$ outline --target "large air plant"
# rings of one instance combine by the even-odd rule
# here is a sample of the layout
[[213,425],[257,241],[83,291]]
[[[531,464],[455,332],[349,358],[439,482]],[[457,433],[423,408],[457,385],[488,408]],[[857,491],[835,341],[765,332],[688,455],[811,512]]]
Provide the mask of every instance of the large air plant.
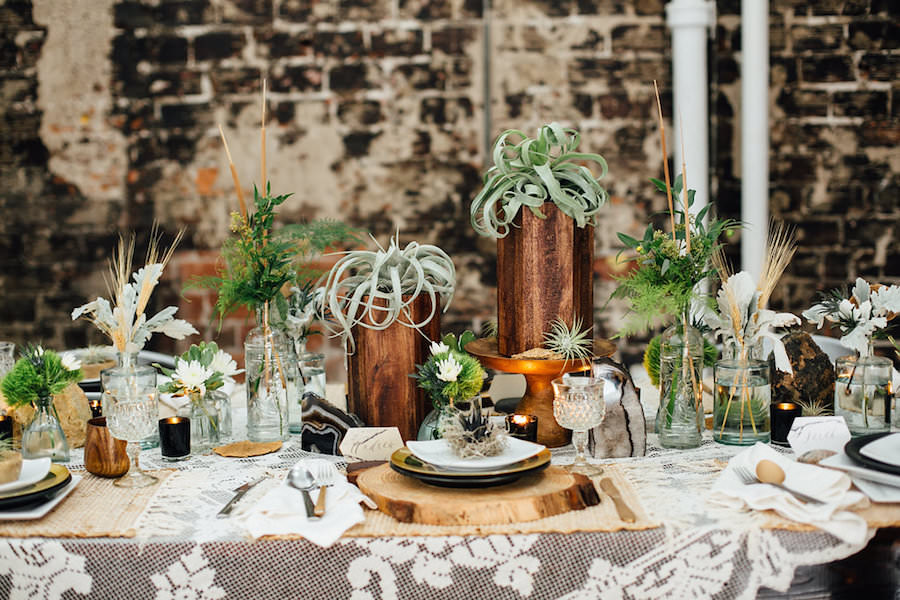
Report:
[[[358,326],[381,331],[396,323],[418,329],[430,322],[442,303],[444,312],[448,308],[455,289],[455,268],[449,256],[438,247],[411,242],[401,250],[397,238],[391,238],[388,248],[384,248],[376,242],[377,251],[349,251],[341,258],[324,278],[324,287],[321,311],[325,326],[332,334],[341,336],[349,352],[355,348],[351,329]],[[411,306],[423,293],[430,299],[430,313],[418,322],[412,317]]]
[[[470,216],[473,228],[481,235],[500,239],[506,236],[522,206],[527,206],[538,218],[546,218],[539,208],[544,202],[551,201],[565,214],[572,218],[580,228],[592,223],[601,207],[608,202],[608,193],[598,182],[607,172],[607,163],[601,155],[575,151],[581,138],[576,130],[563,128],[557,122],[541,127],[536,138],[530,138],[519,130],[506,130],[498,137],[493,146],[493,166],[484,174],[484,187],[472,202]],[[600,176],[595,176],[591,170],[575,161],[595,162],[600,168]]]

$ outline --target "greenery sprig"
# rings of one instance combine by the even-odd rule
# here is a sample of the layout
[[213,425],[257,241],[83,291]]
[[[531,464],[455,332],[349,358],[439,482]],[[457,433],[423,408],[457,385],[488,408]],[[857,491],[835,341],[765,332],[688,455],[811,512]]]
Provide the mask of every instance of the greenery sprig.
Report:
[[271,301],[282,316],[288,314],[288,305],[282,291],[286,284],[315,280],[321,273],[306,263],[309,259],[335,245],[358,241],[358,231],[336,220],[317,220],[285,226],[275,231],[276,208],[284,203],[292,194],[272,196],[271,184],[267,184],[264,195],[254,186],[254,211],[244,216],[237,212],[231,214],[231,230],[237,235],[225,241],[222,250],[223,265],[217,275],[193,279],[188,285],[217,290],[216,311],[220,321],[228,314],[243,306],[252,311]]
[[0,387],[9,406],[16,407],[32,404],[40,398],[51,398],[65,390],[70,384],[81,380],[83,376],[80,362],[72,356],[68,354],[63,357],[51,350],[45,350],[41,346],[25,345],[21,357],[0,383]]
[[[619,240],[636,254],[624,262],[636,261],[637,267],[618,279],[620,285],[613,294],[614,298],[628,298],[631,302],[631,315],[617,335],[623,336],[647,330],[654,324],[654,319],[660,316],[678,317],[687,313],[690,308],[696,285],[708,277],[715,276],[716,272],[710,261],[720,244],[720,237],[738,228],[740,223],[731,219],[712,219],[707,227],[702,223],[711,205],[704,206],[695,216],[691,216],[689,232],[686,223],[686,210],[683,206],[672,208],[676,222],[674,234],[655,229],[652,225],[648,226],[641,240],[618,232]],[[681,198],[682,178],[680,174],[672,187],[672,196]],[[688,190],[687,210],[694,204],[695,190]],[[666,192],[666,183],[657,179],[650,179],[659,190]],[[686,241],[689,233],[690,244]]]
[[[607,162],[598,154],[576,152],[580,137],[576,130],[564,128],[555,122],[540,128],[536,138],[530,138],[523,132],[513,129],[505,131],[495,141],[492,153],[494,164],[484,175],[482,189],[474,199],[470,208],[470,218],[473,228],[481,235],[500,239],[506,236],[522,206],[527,206],[538,218],[546,218],[539,208],[545,201],[552,201],[565,214],[574,219],[579,227],[594,223],[595,217],[602,206],[608,202],[608,192],[597,183],[607,172]],[[575,161],[590,161],[600,166],[600,173],[597,177],[586,167]]]

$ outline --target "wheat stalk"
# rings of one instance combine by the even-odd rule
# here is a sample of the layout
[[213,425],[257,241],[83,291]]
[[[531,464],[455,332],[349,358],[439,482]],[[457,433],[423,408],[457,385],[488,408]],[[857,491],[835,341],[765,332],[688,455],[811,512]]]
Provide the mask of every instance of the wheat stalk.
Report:
[[758,303],[758,308],[765,308],[778,281],[795,254],[797,244],[792,231],[787,228],[782,222],[771,226],[769,231],[763,265],[761,271],[759,282],[757,287],[760,292]]
[[676,241],[675,221],[672,194],[670,182],[670,177],[667,158],[667,153],[665,129],[661,105],[660,97],[656,80],[654,80],[654,86],[657,104],[661,138],[661,147],[663,162],[668,205],[670,220],[672,231],[673,241]]

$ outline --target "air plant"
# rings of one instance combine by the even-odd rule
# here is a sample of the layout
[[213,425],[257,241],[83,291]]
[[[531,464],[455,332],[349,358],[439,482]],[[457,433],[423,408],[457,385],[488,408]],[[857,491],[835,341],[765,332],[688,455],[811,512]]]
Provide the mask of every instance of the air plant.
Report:
[[[348,351],[352,353],[354,348],[353,328],[357,326],[375,330],[383,330],[395,323],[418,329],[430,322],[442,304],[444,312],[448,308],[455,289],[455,268],[449,256],[438,247],[411,242],[401,250],[397,237],[393,237],[386,250],[376,242],[377,251],[349,251],[342,256],[323,279],[323,298],[319,316],[323,318],[327,315],[331,318],[322,322],[330,332],[341,337]],[[412,316],[411,306],[423,293],[430,299],[430,313],[417,322]]]
[[544,334],[544,347],[567,360],[587,359],[593,355],[592,326],[582,329],[582,317],[574,317],[571,328],[566,321],[558,317],[551,324],[551,329]]
[[[544,202],[551,201],[580,227],[593,223],[601,207],[608,202],[608,193],[597,183],[607,172],[606,160],[600,155],[575,151],[581,139],[577,131],[552,123],[540,128],[536,138],[530,138],[522,131],[511,129],[503,132],[494,143],[492,153],[494,164],[483,176],[484,186],[473,201],[470,210],[471,225],[481,235],[499,239],[507,235],[522,207],[528,207],[538,218],[546,218],[539,208]],[[600,168],[600,175],[596,176],[585,166],[577,163],[581,161],[595,162]]]
[[161,237],[154,225],[144,266],[132,274],[132,264],[134,249],[134,235],[127,239],[120,237],[117,250],[111,261],[107,284],[113,305],[107,299],[99,298],[73,310],[72,321],[83,316],[93,323],[111,339],[116,350],[121,353],[136,353],[142,349],[153,333],[161,333],[177,340],[199,332],[187,321],[173,318],[178,308],[171,305],[150,318],[145,312],[151,295],[183,234],[179,231],[172,244],[164,254],[160,255],[159,244]]
[[[732,274],[723,254],[719,252],[713,257],[713,262],[724,281],[717,295],[717,310],[707,307],[703,317],[705,322],[730,350],[733,358],[741,363],[753,358],[757,351],[761,350],[764,339],[772,343],[776,369],[788,373],[793,373],[792,367],[781,339],[785,333],[781,329],[800,324],[800,319],[791,313],[778,313],[765,308],[773,290],[794,253],[796,245],[792,237],[780,225],[770,232],[759,282],[755,282],[749,273],[742,271]],[[757,433],[756,416],[768,410],[768,403],[761,407],[758,398],[754,404],[748,384],[748,373],[744,369],[727,388],[729,393],[725,399],[724,387],[717,386],[720,396],[725,400],[720,430],[717,435],[722,437],[736,393],[740,392],[739,404],[741,413],[739,424],[741,440],[743,435],[744,415],[748,413],[753,433]]]

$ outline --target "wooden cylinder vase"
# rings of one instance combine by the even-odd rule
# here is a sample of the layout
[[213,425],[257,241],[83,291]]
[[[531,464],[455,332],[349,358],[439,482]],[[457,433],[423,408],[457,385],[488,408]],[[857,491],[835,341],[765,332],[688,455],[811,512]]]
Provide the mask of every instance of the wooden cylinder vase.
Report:
[[[348,409],[355,414],[368,426],[397,426],[404,440],[415,440],[420,425],[431,406],[423,390],[419,388],[415,379],[409,376],[430,357],[430,340],[438,340],[440,336],[440,306],[437,306],[432,320],[418,330],[396,321],[384,330],[370,329],[360,325],[354,327],[355,352],[348,357]],[[401,315],[400,319],[421,322],[431,311],[431,299],[426,295],[420,295],[411,303],[409,317]]]
[[545,202],[540,209],[547,219],[536,217],[528,207],[522,207],[508,236],[497,241],[497,282],[498,348],[501,355],[509,356],[543,346],[545,333],[556,318],[561,318],[571,326],[573,316],[582,318],[582,328],[590,327],[593,322],[593,289],[592,285],[593,251],[593,226],[579,228],[573,219],[563,213],[551,202]]

